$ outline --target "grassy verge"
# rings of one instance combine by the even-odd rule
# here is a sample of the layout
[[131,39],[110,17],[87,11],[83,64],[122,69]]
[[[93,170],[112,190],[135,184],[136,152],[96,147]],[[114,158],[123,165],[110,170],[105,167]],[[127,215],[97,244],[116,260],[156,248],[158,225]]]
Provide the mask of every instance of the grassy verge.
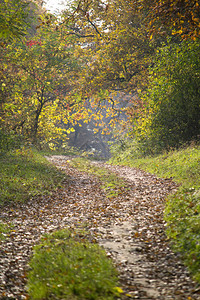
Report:
[[118,177],[107,169],[98,167],[91,163],[85,158],[75,158],[71,161],[71,165],[76,168],[84,172],[86,172],[94,175],[98,177],[100,180],[102,184],[102,188],[105,190],[107,198],[111,198],[116,197],[120,195],[125,187],[126,183],[122,179]]
[[200,282],[200,146],[195,146],[193,147],[189,147],[174,151],[169,152],[155,157],[138,158],[130,157],[124,155],[124,159],[118,156],[111,160],[111,163],[126,165],[139,168],[155,174],[159,177],[166,178],[172,177],[174,181],[181,184],[181,185],[177,193],[168,197],[165,210],[165,219],[168,225],[167,234],[172,240],[174,249],[182,254],[184,262],[188,267],[197,281]]
[[0,156],[0,206],[11,204],[15,202],[23,202],[32,197],[36,195],[49,193],[59,185],[64,177],[64,175],[54,167],[49,164],[44,157],[37,152],[30,149],[23,148],[19,150],[14,150],[8,153],[6,153]]
[[104,299],[108,300],[115,299],[119,294],[120,289],[117,285],[117,273],[111,261],[107,257],[105,251],[97,245],[89,242],[84,232],[72,232],[66,229],[65,229],[43,237],[40,245],[35,246],[33,256],[30,265],[31,270],[28,275],[28,290],[30,295],[30,299],[73,299],[80,300],[88,299],[99,300]]

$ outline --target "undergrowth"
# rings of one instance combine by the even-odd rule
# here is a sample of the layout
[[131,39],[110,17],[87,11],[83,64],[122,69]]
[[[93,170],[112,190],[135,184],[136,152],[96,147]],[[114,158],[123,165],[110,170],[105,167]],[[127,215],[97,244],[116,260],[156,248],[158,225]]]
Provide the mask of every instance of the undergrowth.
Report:
[[126,149],[114,155],[110,162],[114,164],[127,165],[133,167],[139,168],[157,175],[158,177],[167,178],[171,178],[176,182],[180,184],[178,191],[174,194],[169,196],[166,202],[165,212],[164,216],[168,225],[167,232],[168,237],[172,240],[174,250],[182,254],[183,260],[196,280],[200,283],[200,146],[194,146],[184,147],[178,150],[173,150],[157,156],[138,158],[138,154],[135,158],[133,149]]
[[11,204],[15,202],[23,202],[29,199],[34,196],[44,194],[48,194],[54,189],[61,184],[61,182],[65,175],[58,170],[47,162],[45,158],[36,151],[28,148],[23,147],[23,148],[13,150],[6,153],[0,155],[0,206]]
[[44,236],[40,244],[34,247],[33,256],[30,263],[30,271],[28,275],[28,290],[30,295],[30,299],[70,299],[79,300],[77,299],[110,300],[115,299],[119,294],[120,289],[117,285],[117,272],[111,260],[106,255],[105,251],[98,245],[90,242],[87,238],[87,234],[81,231],[77,232],[71,231],[64,229]]

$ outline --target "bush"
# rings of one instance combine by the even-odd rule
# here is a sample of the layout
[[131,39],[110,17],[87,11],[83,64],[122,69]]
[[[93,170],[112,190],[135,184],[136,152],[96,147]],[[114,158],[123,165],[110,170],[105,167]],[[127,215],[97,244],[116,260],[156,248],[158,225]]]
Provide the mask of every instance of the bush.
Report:
[[157,55],[154,66],[150,70],[148,90],[142,96],[145,108],[137,120],[134,132],[136,138],[139,142],[142,153],[147,154],[160,153],[163,149],[176,148],[186,142],[193,140],[197,140],[200,135],[200,107],[199,103],[200,95],[200,59],[199,55],[200,51],[200,45],[199,41],[186,41],[179,44],[170,44],[162,47]]

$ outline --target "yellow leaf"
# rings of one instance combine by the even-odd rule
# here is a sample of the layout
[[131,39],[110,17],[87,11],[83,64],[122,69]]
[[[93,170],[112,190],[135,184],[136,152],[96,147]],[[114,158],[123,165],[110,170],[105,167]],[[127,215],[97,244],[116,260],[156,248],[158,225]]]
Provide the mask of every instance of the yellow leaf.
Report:
[[124,293],[124,292],[120,287],[116,287],[113,289],[119,293]]
[[135,236],[136,238],[139,237],[139,233],[137,232],[135,232]]

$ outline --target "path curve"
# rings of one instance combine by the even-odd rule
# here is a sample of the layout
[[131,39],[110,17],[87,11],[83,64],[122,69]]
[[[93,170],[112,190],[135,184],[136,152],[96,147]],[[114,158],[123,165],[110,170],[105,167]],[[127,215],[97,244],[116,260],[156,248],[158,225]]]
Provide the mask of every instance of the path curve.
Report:
[[[28,299],[25,287],[26,285],[27,263],[32,253],[32,248],[35,243],[39,242],[41,235],[67,226],[75,228],[84,225],[92,234],[99,244],[105,248],[108,254],[114,261],[120,273],[120,285],[128,296],[122,295],[122,299],[161,299],[193,300],[200,299],[200,291],[190,277],[187,271],[178,258],[170,249],[164,232],[166,225],[163,221],[163,209],[166,196],[178,187],[170,180],[159,179],[152,175],[136,169],[126,167],[103,165],[126,179],[127,189],[118,198],[108,199],[102,191],[98,180],[91,175],[77,171],[68,164],[70,157],[62,156],[52,156],[47,159],[68,174],[62,188],[50,195],[31,199],[28,203],[19,205],[13,208],[6,208],[1,213],[1,218],[7,222],[8,218],[14,225],[12,232],[1,244],[0,253],[0,299]],[[100,166],[103,166],[101,162],[94,162]]]

